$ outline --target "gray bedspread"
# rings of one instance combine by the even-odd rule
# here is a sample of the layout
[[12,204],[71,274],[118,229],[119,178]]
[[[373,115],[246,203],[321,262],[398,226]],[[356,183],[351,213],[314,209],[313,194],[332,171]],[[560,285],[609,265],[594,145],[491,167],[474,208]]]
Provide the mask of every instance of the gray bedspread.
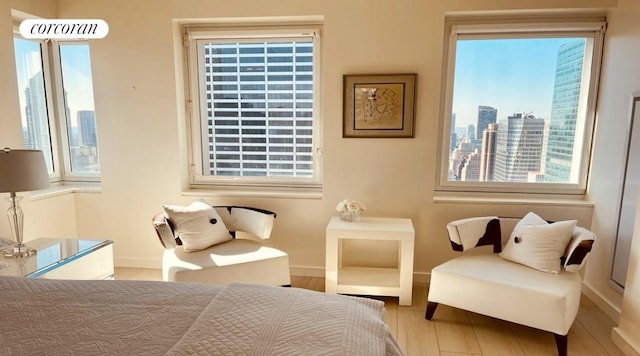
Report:
[[372,299],[331,295],[301,289],[268,287],[248,284],[232,284],[227,287],[197,284],[142,281],[81,281],[53,280],[0,277],[0,355],[401,355],[400,350],[383,321],[384,303]]

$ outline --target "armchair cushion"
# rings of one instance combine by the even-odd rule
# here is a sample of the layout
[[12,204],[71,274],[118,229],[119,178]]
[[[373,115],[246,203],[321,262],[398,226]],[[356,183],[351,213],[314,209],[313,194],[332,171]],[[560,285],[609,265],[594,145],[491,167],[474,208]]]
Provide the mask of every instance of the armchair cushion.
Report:
[[204,249],[213,245],[228,241],[233,238],[229,232],[224,222],[213,207],[203,200],[198,200],[187,206],[163,205],[162,209],[174,226],[174,233],[181,241],[185,252],[192,252]]
[[546,330],[561,335],[566,335],[578,311],[581,291],[581,278],[579,274],[563,271],[558,274],[544,273],[520,264],[513,263],[493,254],[478,254],[476,255],[464,255],[443,263],[432,270],[428,298],[429,302],[440,303],[536,328]]
[[511,234],[511,236],[500,255],[504,259],[521,264],[545,272],[556,274],[560,272],[562,268],[561,259],[567,249],[577,223],[576,220],[548,223],[534,213],[528,213],[515,227]]

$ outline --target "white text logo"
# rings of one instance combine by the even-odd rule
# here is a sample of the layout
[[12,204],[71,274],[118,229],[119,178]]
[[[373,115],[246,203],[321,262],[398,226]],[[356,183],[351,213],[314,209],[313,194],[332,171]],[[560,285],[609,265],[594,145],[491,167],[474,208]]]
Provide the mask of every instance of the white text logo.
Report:
[[96,39],[103,38],[109,33],[109,26],[104,20],[96,19],[27,19],[22,22],[19,27],[20,34],[27,39]]

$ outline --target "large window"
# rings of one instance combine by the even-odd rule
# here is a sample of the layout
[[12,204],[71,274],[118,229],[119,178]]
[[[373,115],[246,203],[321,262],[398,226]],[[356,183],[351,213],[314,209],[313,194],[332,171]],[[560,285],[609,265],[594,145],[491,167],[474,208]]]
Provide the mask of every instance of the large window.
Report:
[[443,99],[443,127],[442,150],[438,190],[583,194],[586,188],[598,75],[604,29],[604,18],[584,18],[541,18],[506,19],[448,18],[446,24],[448,34],[445,49],[447,66]]
[[43,150],[52,181],[67,180],[96,180],[99,175],[99,166],[89,51],[87,42],[74,42],[62,43],[25,39],[16,34],[14,38],[14,46],[24,144],[25,148]]
[[207,30],[200,28],[187,28],[187,54],[190,71],[191,131],[191,166],[195,168],[191,173],[191,184],[271,185],[317,187],[319,183],[318,147],[319,116],[318,111],[319,29],[274,29],[264,28],[233,31]]

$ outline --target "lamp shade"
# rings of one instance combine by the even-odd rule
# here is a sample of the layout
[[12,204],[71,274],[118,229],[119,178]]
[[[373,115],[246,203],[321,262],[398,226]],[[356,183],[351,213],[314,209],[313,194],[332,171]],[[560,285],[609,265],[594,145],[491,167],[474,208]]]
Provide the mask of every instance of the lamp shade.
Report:
[[43,189],[49,186],[49,179],[43,152],[38,150],[15,150],[6,148],[0,150],[0,193],[29,191],[34,190]]

